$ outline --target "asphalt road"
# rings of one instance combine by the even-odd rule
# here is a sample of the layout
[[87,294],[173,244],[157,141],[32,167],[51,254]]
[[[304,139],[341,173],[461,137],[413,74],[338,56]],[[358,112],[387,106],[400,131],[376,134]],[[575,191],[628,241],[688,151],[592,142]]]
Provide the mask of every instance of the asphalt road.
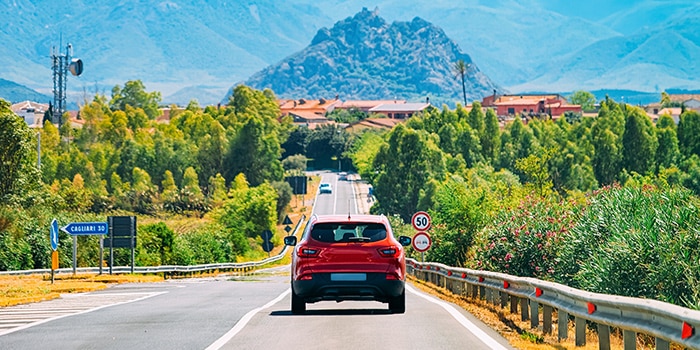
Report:
[[[216,278],[177,280],[146,284],[120,284],[99,292],[69,295],[53,301],[0,309],[0,349],[98,349],[102,350],[145,349],[151,350],[170,349],[349,349],[511,349],[503,338],[457,306],[439,300],[407,286],[406,314],[390,314],[386,304],[375,302],[321,302],[307,305],[307,315],[292,315],[290,311],[289,266],[283,266],[248,276],[224,276]],[[323,213],[342,213],[358,209],[352,202],[356,192],[351,182],[333,180],[335,174],[325,173],[322,178],[333,184],[334,193],[317,196],[315,211]]]

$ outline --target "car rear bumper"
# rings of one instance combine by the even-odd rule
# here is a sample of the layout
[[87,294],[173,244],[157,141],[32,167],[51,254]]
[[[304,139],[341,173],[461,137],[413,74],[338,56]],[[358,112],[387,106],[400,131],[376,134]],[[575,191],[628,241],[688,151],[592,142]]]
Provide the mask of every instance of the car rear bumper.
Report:
[[313,274],[311,280],[302,280],[292,281],[292,288],[297,295],[304,298],[305,302],[311,303],[323,300],[341,301],[352,300],[365,300],[387,302],[391,298],[400,296],[404,291],[405,285],[405,281],[399,280],[387,280],[385,273],[366,273],[367,277],[365,281],[331,281],[331,273],[322,273],[318,274]]

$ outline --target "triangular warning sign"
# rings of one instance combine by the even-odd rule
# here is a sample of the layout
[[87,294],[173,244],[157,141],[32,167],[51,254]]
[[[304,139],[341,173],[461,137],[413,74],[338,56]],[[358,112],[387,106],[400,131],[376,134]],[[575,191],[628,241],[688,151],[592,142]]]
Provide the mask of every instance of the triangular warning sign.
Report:
[[288,215],[284,217],[283,224],[285,225],[289,225],[293,224],[293,223],[288,216]]

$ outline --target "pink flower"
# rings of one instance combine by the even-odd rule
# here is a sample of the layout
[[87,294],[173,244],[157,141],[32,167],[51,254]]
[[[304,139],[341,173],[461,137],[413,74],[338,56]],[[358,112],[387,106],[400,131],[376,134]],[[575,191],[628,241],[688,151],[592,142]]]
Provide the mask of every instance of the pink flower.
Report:
[[508,261],[512,259],[512,255],[509,253],[507,253],[504,258],[505,261]]

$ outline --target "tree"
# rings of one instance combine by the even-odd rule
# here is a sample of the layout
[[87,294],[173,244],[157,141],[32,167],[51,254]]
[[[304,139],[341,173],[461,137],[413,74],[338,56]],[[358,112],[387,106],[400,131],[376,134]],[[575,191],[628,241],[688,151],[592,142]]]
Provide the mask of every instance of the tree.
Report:
[[266,132],[264,122],[261,117],[251,116],[244,124],[235,139],[231,141],[226,157],[224,168],[227,170],[225,176],[229,181],[240,173],[244,173],[252,186],[256,186],[268,181],[277,181],[282,180],[284,172],[279,158],[281,154],[280,144],[276,134]]
[[389,134],[387,144],[382,145],[374,160],[373,166],[377,172],[374,191],[379,203],[372,207],[372,211],[388,214],[399,214],[406,223],[418,208],[418,204],[424,194],[424,187],[430,179],[443,178],[445,173],[444,153],[437,147],[435,137],[430,136],[427,132],[414,130],[399,123]]
[[622,141],[623,145],[623,165],[625,169],[644,175],[654,170],[656,155],[658,144],[655,131],[650,119],[642,109],[634,107],[628,107],[629,113],[626,120]]
[[624,127],[622,123],[623,119],[621,110],[615,104],[613,111],[609,111],[609,103],[603,103],[598,117],[593,124],[591,131],[592,142],[594,149],[594,154],[592,162],[594,173],[599,184],[603,186],[612,184],[617,178],[622,168],[622,144],[621,140]]
[[23,119],[12,112],[9,103],[0,99],[0,139],[0,203],[7,203],[8,197],[14,194],[19,194],[24,189],[31,185],[31,181],[38,181],[36,166],[36,152],[32,157],[32,139],[35,137]]
[[674,165],[677,165],[677,162],[680,158],[680,154],[677,135],[675,128],[675,125],[672,118],[668,115],[662,115],[657,122],[656,126],[657,130],[656,132],[658,143],[658,148],[656,154],[656,165],[660,168],[665,168],[667,169]]
[[678,126],[677,134],[678,138],[680,151],[687,158],[693,155],[700,155],[700,113],[691,110],[681,114]]
[[500,153],[500,127],[497,115],[493,109],[491,108],[486,110],[484,133],[480,139],[481,141],[481,148],[484,159],[491,165],[494,165],[497,161],[498,154]]
[[135,108],[141,108],[151,120],[159,116],[160,112],[158,108],[161,101],[161,96],[160,92],[146,92],[144,84],[139,80],[134,81],[127,81],[122,89],[118,84],[112,90],[112,99],[110,102],[110,107],[114,110],[126,111],[126,106],[128,105]]
[[466,87],[466,75],[468,70],[470,66],[470,64],[466,63],[462,58],[455,63],[454,68],[455,71],[461,79],[462,89],[463,90],[464,106],[468,105],[467,104]]
[[570,97],[570,103],[581,106],[583,111],[591,111],[595,109],[596,98],[593,94],[587,91],[579,90],[573,93]]

